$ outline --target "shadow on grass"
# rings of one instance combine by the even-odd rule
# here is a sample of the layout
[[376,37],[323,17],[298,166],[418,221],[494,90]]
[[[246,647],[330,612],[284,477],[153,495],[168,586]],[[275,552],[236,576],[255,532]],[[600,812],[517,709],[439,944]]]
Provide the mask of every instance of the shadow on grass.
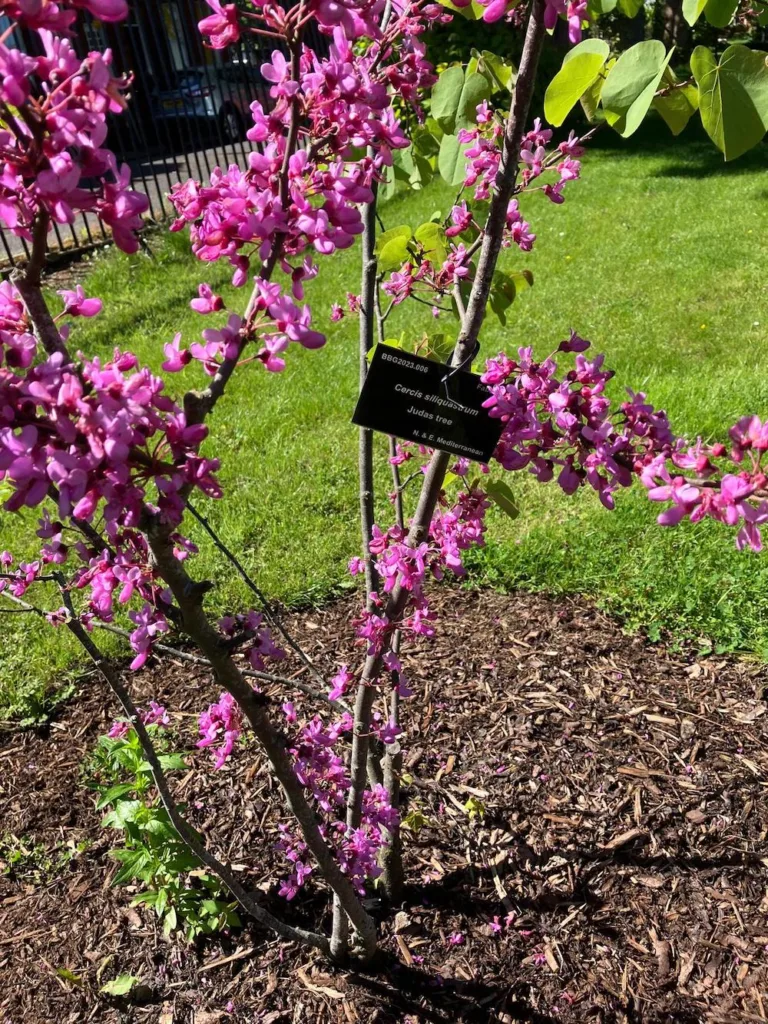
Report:
[[725,162],[722,155],[709,138],[698,120],[691,122],[680,136],[674,138],[660,118],[651,117],[629,139],[623,139],[614,132],[603,128],[589,144],[589,150],[605,153],[617,158],[643,156],[668,158],[669,162],[648,173],[650,177],[700,179],[712,176],[739,175],[765,169],[768,156],[768,145],[761,143],[736,160]]

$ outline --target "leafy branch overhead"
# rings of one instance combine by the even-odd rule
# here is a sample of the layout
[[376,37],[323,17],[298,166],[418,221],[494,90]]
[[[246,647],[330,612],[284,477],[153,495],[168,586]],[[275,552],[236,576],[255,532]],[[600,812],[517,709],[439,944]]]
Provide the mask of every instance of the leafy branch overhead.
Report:
[[[545,98],[545,117],[559,127],[579,100],[588,118],[595,123],[603,121],[624,137],[632,135],[640,126],[651,107],[657,110],[674,135],[678,135],[697,112],[707,133],[727,160],[735,159],[759,143],[768,129],[768,53],[732,43],[718,58],[708,47],[697,46],[690,60],[690,76],[682,80],[670,67],[675,49],[667,51],[659,40],[647,40],[634,45],[614,60],[605,41],[588,38],[568,52],[559,71],[548,86]],[[709,11],[712,0],[703,10]]]

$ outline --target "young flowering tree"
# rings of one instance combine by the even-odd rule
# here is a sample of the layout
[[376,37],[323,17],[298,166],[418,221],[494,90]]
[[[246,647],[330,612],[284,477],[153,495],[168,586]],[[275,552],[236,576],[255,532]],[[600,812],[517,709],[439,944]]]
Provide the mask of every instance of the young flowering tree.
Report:
[[[511,508],[504,473],[525,469],[570,493],[589,485],[606,507],[639,473],[654,499],[674,502],[663,522],[708,515],[743,524],[741,538],[756,547],[766,513],[763,426],[750,419],[735,427],[733,459],[750,469],[728,473],[719,468],[723,447],[686,449],[641,393],[612,408],[604,390],[611,374],[574,331],[543,359],[526,348],[485,361],[486,412],[501,428],[493,461],[473,475],[469,461],[420,444],[390,442],[394,524],[374,522],[373,436],[366,427],[360,433],[361,556],[349,568],[365,575],[366,602],[355,628],[362,648],[360,667],[340,666],[321,697],[341,715],[300,722],[291,700],[276,710],[252,679],[303,688],[268,668],[285,656],[272,629],[319,675],[296,641],[276,622],[241,563],[194,508],[194,496],[221,497],[217,460],[201,454],[207,423],[234,373],[280,372],[294,344],[315,350],[326,342],[304,300],[304,284],[322,271],[322,259],[362,238],[361,291],[330,316],[359,318],[361,384],[373,346],[387,341],[387,321],[406,301],[428,303],[437,319],[457,321],[455,343],[444,329],[408,345],[459,370],[476,357],[486,316],[504,317],[517,292],[533,283],[530,273],[498,268],[501,248],[531,249],[536,237],[521,211],[521,197],[535,189],[560,205],[569,182],[578,179],[586,137],[553,141],[553,131],[528,115],[546,30],[566,17],[572,42],[580,38],[588,5],[550,0],[448,5],[491,21],[506,17],[525,26],[520,66],[487,52],[438,76],[425,57],[424,34],[453,12],[424,0],[303,0],[290,6],[207,2],[212,12],[199,26],[210,47],[225,48],[249,33],[272,40],[276,48],[261,70],[271,87],[268,110],[254,102],[248,164],[215,171],[208,183],[190,181],[173,189],[174,229],[189,228],[195,253],[204,262],[226,259],[249,298],[232,310],[204,283],[190,305],[213,323],[188,348],[179,335],[165,344],[164,372],[191,372],[207,384],[174,400],[161,379],[119,349],[108,362],[72,354],[69,319],[99,314],[102,303],[76,289],[53,314],[40,291],[49,227],[97,211],[122,249],[135,251],[146,200],[130,189],[129,173],[105,147],[107,114],[121,111],[128,82],[111,76],[109,52],[75,56],[68,34],[80,8],[108,21],[125,17],[126,0],[0,0],[0,11],[40,37],[40,58],[2,46],[0,219],[33,245],[29,265],[0,286],[2,414],[0,472],[10,493],[5,510],[39,509],[40,556],[22,565],[3,553],[3,595],[74,633],[101,671],[125,712],[112,734],[136,730],[172,825],[201,861],[223,881],[246,912],[287,939],[314,946],[335,959],[374,956],[377,932],[361,898],[377,877],[394,900],[401,880],[399,818],[401,751],[400,701],[413,697],[399,655],[402,643],[437,629],[426,582],[463,571],[463,552],[483,542],[490,501]],[[288,862],[279,893],[292,900],[310,877],[320,876],[334,895],[331,936],[279,921],[210,850],[177,806],[146,726],[167,723],[164,707],[138,712],[121,672],[104,658],[92,636],[96,626],[127,635],[138,670],[175,635],[194,646],[181,656],[209,665],[223,693],[200,717],[200,748],[211,748],[216,768],[224,764],[248,729],[281,785],[290,818],[280,829],[279,847]],[[628,136],[653,104],[676,131],[695,108],[727,158],[759,140],[768,122],[765,56],[731,46],[718,63],[709,51],[693,53],[691,81],[675,79],[658,44],[641,43],[614,61],[603,41],[588,39],[571,51],[547,92],[546,117],[557,127],[579,98],[592,118]],[[186,513],[200,520],[212,540],[241,573],[263,607],[217,620],[206,610],[207,585],[187,570],[195,548],[183,531]],[[376,233],[378,195],[427,181],[436,172],[459,189],[452,208],[426,224]],[[63,606],[47,612],[24,599],[38,581],[58,584]],[[312,19],[329,41],[327,53],[309,48],[304,34]],[[406,518],[406,487],[416,480],[421,488]],[[424,462],[403,480],[402,467],[415,458]],[[132,628],[115,625],[124,608]],[[672,478],[669,464],[688,474]]]

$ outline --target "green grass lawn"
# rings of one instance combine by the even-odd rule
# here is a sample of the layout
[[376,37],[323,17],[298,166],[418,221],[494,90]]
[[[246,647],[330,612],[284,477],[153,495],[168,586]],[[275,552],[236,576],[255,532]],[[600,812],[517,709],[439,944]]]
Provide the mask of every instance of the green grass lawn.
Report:
[[[569,186],[566,205],[557,208],[538,195],[522,200],[538,239],[533,253],[505,252],[504,264],[534,271],[535,287],[517,298],[505,329],[490,321],[482,337],[483,355],[531,343],[544,355],[574,326],[617,371],[614,394],[626,385],[645,390],[681,434],[720,434],[743,412],[768,413],[767,178],[764,147],[733,165],[724,165],[708,143],[697,138],[672,141],[652,131],[627,143],[604,136],[585,159],[583,181]],[[226,498],[205,508],[227,543],[238,550],[269,596],[289,604],[317,603],[350,584],[344,567],[357,548],[356,429],[349,424],[356,396],[356,323],[329,324],[329,306],[358,285],[355,250],[324,260],[310,295],[317,322],[328,328],[329,344],[319,352],[290,351],[286,373],[272,376],[252,366],[242,371],[217,409],[213,423]],[[713,523],[664,530],[654,525],[657,512],[641,491],[620,493],[616,512],[606,512],[591,491],[572,499],[521,474],[511,480],[523,512],[515,522],[493,513],[488,547],[472,559],[473,580],[503,587],[586,593],[654,637],[664,630],[724,649],[768,652],[768,563],[764,557],[734,551],[733,532]],[[206,324],[186,305],[202,278],[230,294],[225,266],[204,267],[189,257],[187,234],[151,239],[155,259],[111,253],[96,260],[85,290],[106,299],[104,315],[77,326],[72,342],[84,352],[109,354],[114,346],[133,350],[154,367],[162,361],[162,346],[179,329],[190,342]],[[0,704],[3,715],[39,709],[46,683],[73,668],[68,637],[22,616],[6,616],[4,626]],[[217,582],[210,604],[225,610],[246,601],[239,581],[195,529],[202,549],[194,571]],[[433,187],[423,193],[399,196],[381,209],[385,225],[418,224],[450,199],[448,191]],[[392,321],[393,332],[420,332],[432,318],[411,304]],[[22,553],[26,541],[17,519],[0,519],[0,545]],[[194,368],[168,385],[179,390],[199,372]],[[382,494],[390,485],[380,440]]]

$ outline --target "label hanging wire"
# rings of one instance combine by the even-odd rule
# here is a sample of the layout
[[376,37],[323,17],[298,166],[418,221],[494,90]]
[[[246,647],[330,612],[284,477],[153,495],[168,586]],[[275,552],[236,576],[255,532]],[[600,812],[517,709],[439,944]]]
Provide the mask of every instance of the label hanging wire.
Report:
[[444,386],[446,398],[450,400],[448,388],[448,382],[451,377],[469,364],[470,365],[480,351],[480,343],[478,339],[474,345],[472,352],[458,365],[450,369],[450,371],[442,377],[440,383]]

